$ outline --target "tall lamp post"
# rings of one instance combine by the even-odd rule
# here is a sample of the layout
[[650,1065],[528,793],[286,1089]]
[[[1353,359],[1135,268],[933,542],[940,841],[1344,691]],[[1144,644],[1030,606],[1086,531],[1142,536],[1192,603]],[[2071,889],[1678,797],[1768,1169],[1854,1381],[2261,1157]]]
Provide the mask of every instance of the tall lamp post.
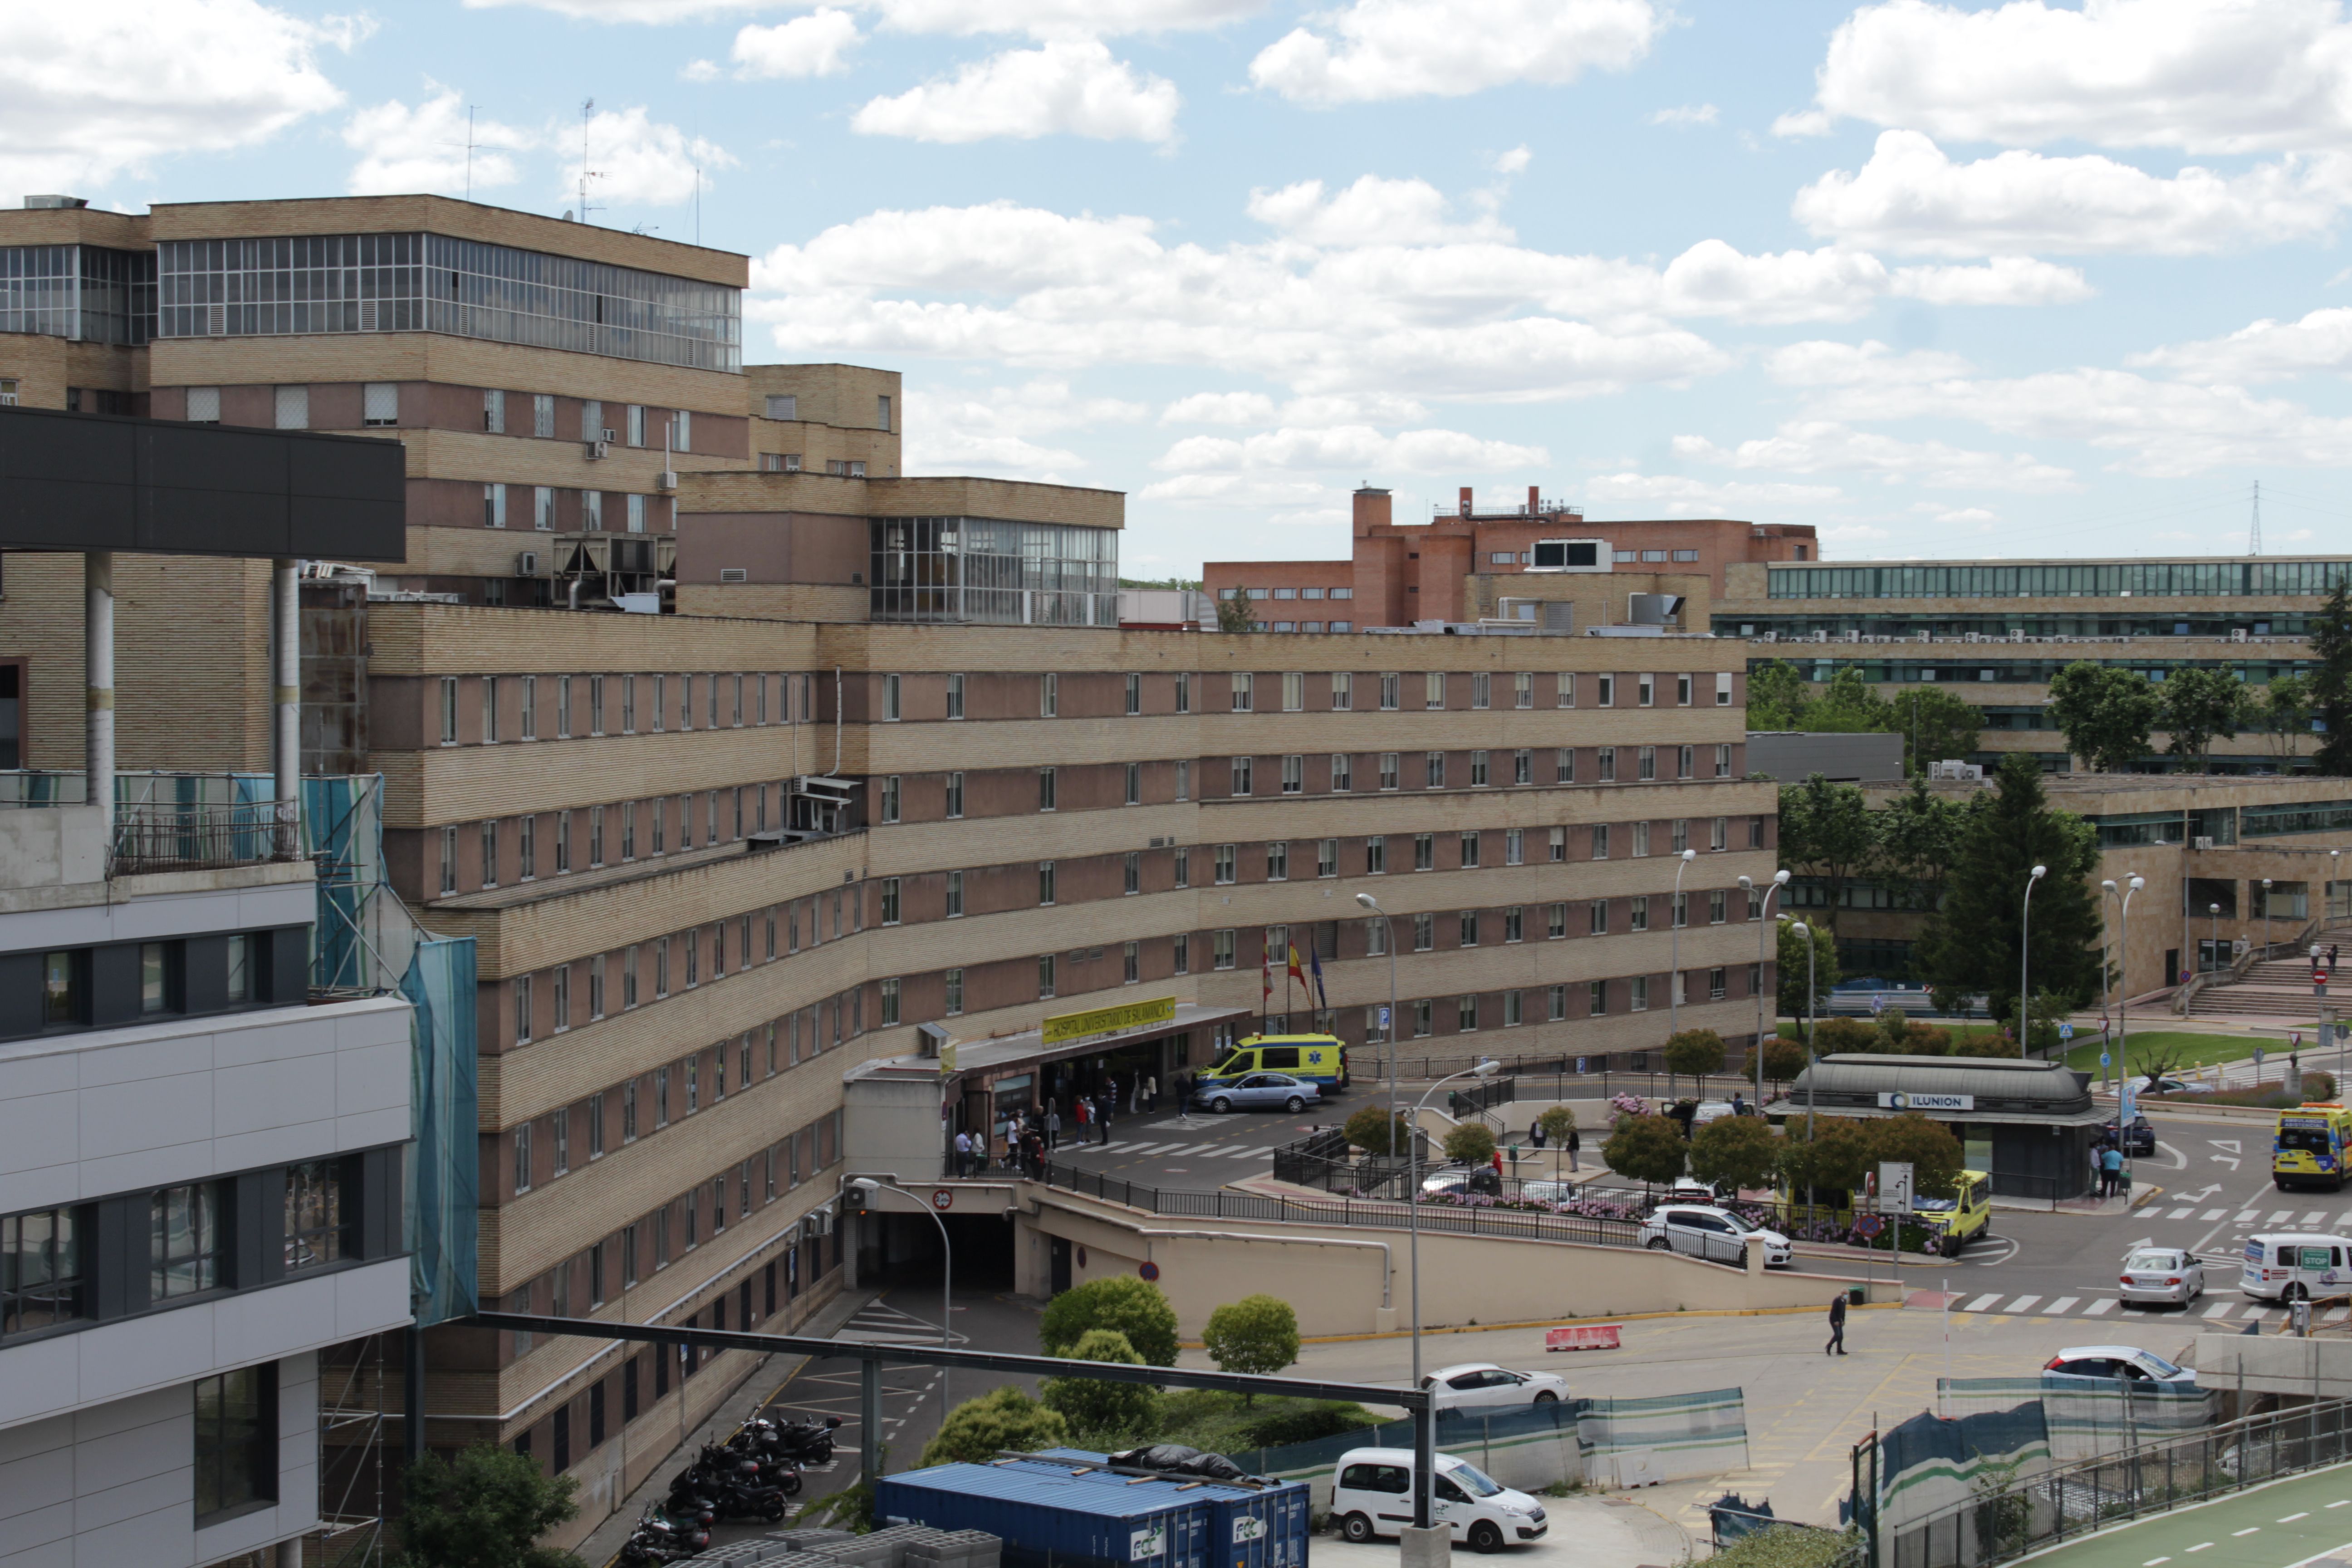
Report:
[[1790,921],[1790,931],[1805,939],[1808,966],[1806,1048],[1808,1069],[1807,1081],[1806,1132],[1809,1142],[1814,1137],[1813,1116],[1815,1086],[1809,1068],[1817,1061],[1813,1048],[1813,1039],[1817,1019],[1816,955],[1814,939],[1811,928],[1803,921]]
[[[2117,1043],[2116,1054],[2119,1066],[2118,1082],[2123,1072],[2128,1071],[2127,1045],[2128,987],[2126,978],[2128,956],[2128,907],[2132,895],[2145,887],[2145,879],[2137,873],[2127,875],[2126,884],[2119,900],[2120,914],[2116,981],[2117,996]],[[2106,890],[2115,891],[2111,882]]]
[[2271,941],[2271,922],[2272,906],[2271,892],[2274,883],[2271,878],[2265,878],[2261,880],[2263,892],[2263,914],[2265,936],[2263,958],[2268,959],[2268,950]]
[[[1765,1100],[1763,1059],[1766,1039],[1765,990],[1762,982],[1768,935],[1774,927],[1769,907],[1773,895],[1785,887],[1791,874],[1785,868],[1775,873],[1767,887],[1756,915],[1759,926],[1759,947],[1758,984],[1756,988],[1757,1026],[1755,1040],[1755,1074],[1758,1107],[1759,1115]],[[1754,899],[1756,887],[1752,879],[1743,875],[1738,879],[1738,885]]]
[[[942,1297],[941,1349],[952,1349],[951,1313],[952,1247],[941,1215],[929,1203],[899,1183],[895,1176],[862,1176],[850,1183],[851,1194],[862,1211],[872,1206],[872,1194],[887,1187],[913,1201],[939,1227],[942,1242]],[[952,1408],[948,1395],[950,1369],[943,1364],[940,1369],[941,1410]]]
[[[1422,1195],[1418,1164],[1419,1139],[1410,1141],[1408,1199],[1411,1296],[1412,1385],[1418,1390],[1423,1384],[1422,1322],[1419,1297],[1418,1247],[1418,1215]],[[1488,1058],[1472,1068],[1433,1082],[1415,1107],[1413,1120],[1417,1129],[1420,1113],[1438,1089],[1457,1079],[1490,1077],[1499,1070],[1499,1061]],[[1430,1521],[1423,1512],[1429,1506],[1426,1489],[1415,1488],[1415,1529],[1430,1529]],[[1417,1451],[1417,1460],[1423,1475],[1433,1474],[1434,1453],[1433,1448]],[[1433,1443],[1434,1419],[1418,1424],[1419,1441]]]
[[2218,918],[2221,905],[2216,901],[2209,903],[2209,968],[2213,966],[2213,961],[2218,958]]
[[[1393,1142],[1396,1136],[1398,1068],[1396,1035],[1397,1023],[1396,941],[1393,921],[1370,895],[1359,893],[1356,901],[1380,918],[1384,926],[1384,946],[1388,949],[1390,989],[1387,1026],[1384,1031],[1389,1056],[1388,1139],[1391,1145],[1390,1155],[1394,1155]],[[1408,1202],[1417,1195],[1408,1193]]]
[[1670,1038],[1678,1032],[1678,1005],[1682,984],[1682,972],[1679,965],[1679,932],[1685,921],[1682,885],[1683,876],[1696,857],[1696,850],[1685,847],[1678,858],[1670,914],[1670,963],[1673,971],[1670,980]]
[[2029,1049],[2031,1015],[2029,974],[2030,971],[2030,909],[2032,893],[2038,883],[2046,874],[2046,866],[2037,864],[2032,868],[2022,900],[2021,938],[2021,985],[2020,1006],[2021,1025],[2019,1039],[2021,1058]]

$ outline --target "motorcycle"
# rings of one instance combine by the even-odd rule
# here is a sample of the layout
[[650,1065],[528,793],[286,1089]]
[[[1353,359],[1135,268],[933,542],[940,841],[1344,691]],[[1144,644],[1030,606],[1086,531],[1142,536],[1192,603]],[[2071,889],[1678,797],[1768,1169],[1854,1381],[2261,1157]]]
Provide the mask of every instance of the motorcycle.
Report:
[[688,1561],[709,1543],[708,1531],[684,1528],[661,1516],[658,1510],[649,1510],[639,1521],[636,1528],[621,1547],[618,1559],[624,1568],[646,1568]]
[[787,1497],[799,1494],[803,1482],[793,1459],[753,1456],[730,1446],[705,1446],[693,1469],[713,1476],[729,1477],[760,1487],[780,1487]]
[[781,1521],[787,1509],[787,1489],[763,1477],[759,1461],[737,1458],[718,1448],[705,1451],[727,1455],[724,1460],[701,1459],[673,1484],[673,1495],[681,1485],[690,1486],[707,1500],[719,1519],[761,1519],[772,1522]]

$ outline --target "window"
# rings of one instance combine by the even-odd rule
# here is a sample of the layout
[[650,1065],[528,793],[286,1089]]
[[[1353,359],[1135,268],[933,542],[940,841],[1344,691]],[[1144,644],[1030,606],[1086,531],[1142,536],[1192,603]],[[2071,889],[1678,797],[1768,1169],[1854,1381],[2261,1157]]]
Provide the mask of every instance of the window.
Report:
[[1588,984],[1588,999],[1589,1016],[1596,1017],[1605,1016],[1608,1012],[1607,981],[1595,979]]
[[1726,778],[1731,776],[1732,762],[1732,746],[1728,743],[1717,743],[1714,749],[1714,777]]
[[1609,934],[1609,905],[1607,900],[1595,900],[1590,904],[1588,930],[1590,934],[1598,936]]
[[1720,852],[1727,849],[1728,829],[1728,817],[1713,818],[1710,827],[1710,839],[1709,847],[1711,851]]
[[1330,677],[1330,709],[1335,711],[1345,711],[1352,709],[1352,674],[1349,672],[1335,672]]
[[1688,847],[1689,832],[1689,819],[1673,819],[1670,824],[1670,852],[1677,856],[1681,855]]
[[1459,914],[1459,946],[1466,948],[1479,945],[1481,923],[1478,912],[1465,910]]
[[900,923],[900,879],[893,877],[880,879],[879,906],[879,923],[885,926],[893,926]]
[[1139,674],[1130,673],[1125,677],[1125,713],[1129,716],[1139,715],[1141,710],[1140,696],[1141,678]]
[[1445,782],[1445,753],[1441,751],[1432,751],[1424,754],[1425,787],[1434,790],[1444,788]]
[[946,677],[946,717],[950,720],[960,720],[965,717],[965,676],[961,673],[951,673]]
[[219,1214],[219,1187],[214,1183],[198,1183],[160,1189],[151,1195],[149,1300],[156,1302],[198,1294],[228,1283],[222,1268],[225,1249]]
[[1366,870],[1368,875],[1380,875],[1385,873],[1385,836],[1370,836],[1365,839],[1367,858]]
[[1038,769],[1039,800],[1038,808],[1040,812],[1049,812],[1056,809],[1056,770],[1050,766]]
[[964,813],[964,775],[961,771],[949,773],[946,776],[944,815],[949,820],[961,818]]
[[963,970],[959,967],[945,971],[945,991],[944,1012],[949,1016],[961,1016],[964,1010],[963,980]]
[[1566,860],[1567,833],[1565,826],[1555,826],[1548,829],[1549,860],[1558,864]]
[[1443,671],[1429,671],[1424,674],[1424,710],[1442,710],[1445,705],[1446,676]]
[[1546,910],[1548,941],[1564,939],[1567,933],[1567,913],[1568,906],[1564,901],[1549,904]]
[[1426,871],[1434,869],[1434,833],[1419,833],[1414,836],[1414,871]]
[[1190,801],[1190,791],[1191,762],[1187,759],[1180,759],[1174,763],[1174,799],[1178,802]]
[[1676,705],[1685,707],[1692,705],[1694,678],[1687,673],[1675,676],[1676,687]]
[[1717,707],[1726,707],[1732,705],[1733,696],[1733,675],[1729,672],[1717,672],[1715,676],[1715,699]]
[[186,420],[192,423],[216,424],[220,422],[220,389],[216,386],[191,386],[186,389]]
[[1727,917],[1727,896],[1725,891],[1716,890],[1708,893],[1709,924],[1725,924]]
[[633,447],[643,447],[646,444],[646,406],[631,405],[626,407],[625,423],[626,444]]
[[68,1206],[0,1216],[0,1340],[79,1319],[82,1312],[82,1279],[76,1210]]
[[1303,672],[1286,672],[1282,677],[1282,703],[1284,711],[1301,711],[1304,708],[1304,697],[1305,677]]
[[514,1038],[517,1043],[528,1043],[533,1037],[532,1001],[532,976],[526,974],[516,978],[513,984],[514,1011]]
[[1426,952],[1433,949],[1434,916],[1429,913],[1417,913],[1412,916],[1413,952]]
[[1400,752],[1381,752],[1380,762],[1380,788],[1383,791],[1394,791],[1400,787]]
[[1655,675],[1643,673],[1637,677],[1637,705],[1643,707],[1654,706]]
[[900,1021],[901,1008],[901,982],[897,978],[885,978],[879,982],[879,1024],[886,1026],[898,1025]]
[[1123,877],[1122,890],[1124,895],[1135,895],[1140,892],[1140,857],[1139,852],[1129,851],[1123,857]]
[[194,1515],[199,1525],[215,1516],[275,1500],[278,1497],[278,1455],[277,1364],[270,1362],[195,1381],[194,1387]]
[[536,855],[535,848],[537,818],[535,815],[525,815],[518,819],[518,880],[527,881],[533,879],[536,874]]
[[505,393],[498,389],[486,389],[483,394],[483,427],[487,433],[505,433]]
[[1524,848],[1524,830],[1517,828],[1504,830],[1505,862],[1507,867],[1525,864]]
[[552,438],[555,433],[555,397],[548,394],[536,394],[532,395],[533,436],[541,438]]
[[1335,793],[1349,793],[1351,788],[1352,758],[1347,753],[1335,753],[1330,756],[1329,763],[1330,790]]
[[507,519],[507,486],[502,483],[486,483],[483,488],[484,504],[484,523],[488,528],[504,529]]
[[1485,787],[1490,783],[1490,752],[1482,749],[1474,751],[1471,754],[1471,787]]
[[1058,716],[1058,678],[1056,673],[1048,672],[1040,676],[1040,716],[1049,718]]
[[1522,907],[1513,906],[1504,909],[1504,940],[1507,943],[1518,942],[1524,940],[1524,911]]
[[877,428],[887,432],[892,429],[892,398],[887,395],[877,395]]
[[1038,903],[1042,906],[1048,906],[1055,903],[1055,863],[1052,861],[1039,861],[1037,865],[1038,887]]
[[1517,1026],[1524,1022],[1522,994],[1519,990],[1510,990],[1502,993],[1502,1022],[1505,1026]]
[[1515,751],[1513,758],[1513,783],[1517,785],[1528,785],[1532,784],[1532,749],[1521,748]]
[[1381,710],[1396,710],[1400,706],[1401,676],[1398,672],[1384,672],[1380,676]]
[[1596,861],[1610,859],[1610,824],[1599,824],[1592,827],[1592,845],[1591,858]]
[[1683,929],[1688,925],[1688,893],[1675,893],[1670,896],[1671,924],[1674,929]]
[[1266,846],[1266,880],[1271,881],[1287,880],[1288,841],[1273,841]]
[[674,451],[685,452],[692,450],[692,414],[690,410],[679,409],[674,410],[671,425],[671,447]]
[[1230,844],[1217,845],[1213,853],[1213,880],[1216,885],[1226,885],[1235,882],[1236,846]]
[[1628,900],[1629,910],[1629,931],[1639,933],[1649,930],[1649,897],[1638,896]]
[[1180,714],[1191,713],[1192,710],[1192,676],[1190,672],[1179,672],[1175,678],[1175,711]]
[[641,533],[646,531],[646,498],[641,494],[630,494],[625,497],[625,526],[627,532]]
[[604,806],[597,805],[589,808],[589,864],[592,868],[602,866],[604,862]]
[[499,821],[490,818],[480,825],[480,837],[482,855],[482,871],[481,885],[486,889],[497,887],[499,881]]
[[1682,744],[1677,750],[1676,778],[1688,780],[1695,776],[1695,747]]
[[1184,975],[1190,973],[1190,950],[1189,934],[1178,933],[1171,939],[1172,973],[1177,975]]
[[1458,1032],[1465,1033],[1477,1031],[1479,1021],[1479,1011],[1478,999],[1475,995],[1465,994],[1457,999],[1456,1006]]
[[254,938],[241,933],[230,936],[226,941],[226,999],[233,1004],[253,1000],[256,993]]
[[275,427],[281,430],[302,430],[310,427],[310,397],[308,385],[279,385],[275,388]]
[[1303,793],[1303,755],[1289,754],[1283,757],[1281,763],[1281,793],[1288,795]]
[[1656,746],[1646,745],[1637,748],[1637,778],[1642,781],[1654,781],[1656,777]]
[[1055,996],[1055,959],[1054,954],[1045,954],[1038,957],[1038,994],[1041,999],[1050,999]]
[[166,1011],[172,1001],[171,952],[166,943],[148,942],[140,945],[141,984],[140,1011],[143,1014],[157,1014]]
[[1724,967],[1714,967],[1709,972],[1709,1000],[1719,1001],[1726,999],[1727,994],[1727,971]]
[[1131,940],[1124,942],[1122,976],[1123,984],[1131,984],[1139,983],[1139,943]]
[[1530,671],[1521,671],[1513,675],[1514,706],[1519,709],[1532,709],[1534,702],[1535,675]]
[[1651,854],[1651,823],[1645,819],[1633,824],[1633,842],[1632,852],[1633,858],[1643,858]]
[[1234,796],[1249,796],[1253,792],[1254,759],[1246,756],[1237,756],[1231,759],[1231,794]]
[[1612,746],[1596,748],[1596,770],[1598,781],[1601,783],[1613,783],[1616,779],[1616,748]]
[[1326,837],[1318,841],[1317,855],[1317,877],[1321,878],[1332,878],[1338,876],[1337,855],[1338,839]]
[[1472,706],[1474,710],[1485,710],[1491,707],[1491,675],[1486,672],[1475,672],[1472,677]]
[[1212,931],[1212,957],[1213,970],[1230,970],[1235,967],[1235,931],[1232,929],[1223,929]]
[[1427,999],[1418,999],[1411,1004],[1413,1013],[1413,1037],[1425,1037],[1433,1033],[1433,1003]]
[[1186,847],[1178,847],[1172,852],[1173,873],[1173,886],[1180,889],[1190,887],[1190,849]]
[[1125,764],[1123,801],[1125,805],[1140,805],[1140,763],[1131,762]]
[[1470,830],[1460,833],[1460,866],[1465,868],[1476,868],[1481,863],[1481,840],[1479,831]]
[[1633,1012],[1646,1011],[1649,1004],[1649,987],[1647,976],[1635,976],[1629,983],[1629,1009]]
[[900,775],[887,775],[883,778],[880,795],[880,821],[886,824],[895,824],[900,822],[901,785]]
[[902,678],[897,674],[886,674],[883,678],[883,710],[882,717],[885,721],[897,721],[901,718]]
[[1601,674],[1596,676],[1596,702],[1599,707],[1613,707],[1615,679],[1614,674]]
[[1764,848],[1765,828],[1765,817],[1761,816],[1753,816],[1748,818],[1748,844],[1750,848]]
[[602,736],[604,732],[605,692],[605,677],[599,675],[591,677],[589,681],[590,732],[591,736]]
[[1234,674],[1230,679],[1230,706],[1232,711],[1245,712],[1253,710],[1254,694],[1254,676],[1246,672]]

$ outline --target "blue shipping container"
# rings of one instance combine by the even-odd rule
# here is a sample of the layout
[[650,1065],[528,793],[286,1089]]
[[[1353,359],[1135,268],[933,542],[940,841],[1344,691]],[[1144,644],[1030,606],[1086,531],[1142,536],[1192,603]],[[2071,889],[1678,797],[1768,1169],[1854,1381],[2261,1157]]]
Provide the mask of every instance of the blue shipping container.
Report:
[[1105,1487],[1049,1467],[1004,1462],[991,1465],[952,1464],[883,1477],[877,1483],[875,1508],[877,1520],[907,1521],[945,1530],[977,1530],[1000,1537],[1007,1568],[1215,1568],[1220,1560],[1209,1557],[1212,1505],[1199,1494],[1155,1485],[1131,1489]]
[[[1254,1488],[1173,1476],[1139,1485],[1147,1490],[1163,1487],[1210,1502],[1211,1515],[1206,1568],[1305,1568],[1311,1534],[1311,1488],[1303,1481],[1288,1481]],[[1105,1456],[1074,1448],[1046,1449],[1039,1458],[1066,1460],[1076,1466],[1104,1464]],[[1080,1479],[1119,1487],[1138,1485],[1138,1478],[1097,1469]],[[1060,1467],[1035,1466],[1066,1475]]]

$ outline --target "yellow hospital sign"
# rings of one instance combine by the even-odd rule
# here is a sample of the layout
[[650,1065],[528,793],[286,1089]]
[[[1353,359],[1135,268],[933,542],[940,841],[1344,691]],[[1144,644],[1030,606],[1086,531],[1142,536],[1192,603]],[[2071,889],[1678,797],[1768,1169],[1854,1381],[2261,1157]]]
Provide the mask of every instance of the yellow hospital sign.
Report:
[[1048,1047],[1078,1041],[1093,1036],[1168,1024],[1174,1020],[1175,999],[1171,996],[1143,1002],[1046,1017],[1042,1025],[1042,1043]]

